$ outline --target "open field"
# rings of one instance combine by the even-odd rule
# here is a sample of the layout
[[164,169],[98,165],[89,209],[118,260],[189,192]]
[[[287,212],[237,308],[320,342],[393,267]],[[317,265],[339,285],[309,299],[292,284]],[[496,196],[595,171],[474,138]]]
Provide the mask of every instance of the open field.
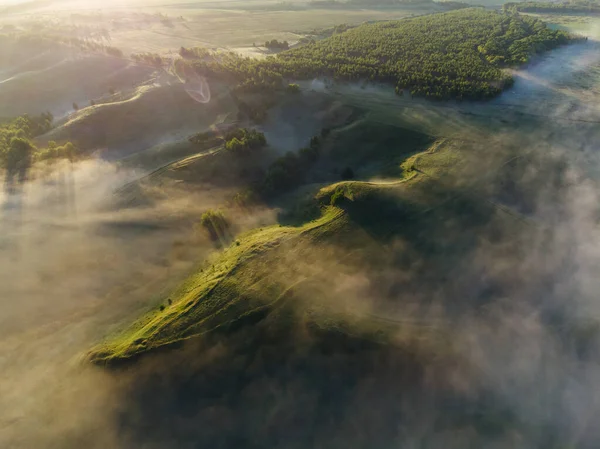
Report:
[[[436,11],[435,7],[411,7],[379,10],[375,9],[340,10],[336,9],[284,10],[260,10],[261,2],[206,2],[184,3],[180,2],[148,4],[141,8],[128,6],[116,8],[118,12],[100,12],[89,3],[59,3],[38,10],[35,16],[35,22],[63,23],[67,26],[90,26],[106,28],[111,33],[111,44],[123,50],[125,54],[145,52],[166,53],[177,51],[180,47],[202,46],[212,48],[231,48],[241,51],[253,50],[253,44],[262,45],[266,40],[277,39],[294,43],[314,30],[329,28],[341,24],[354,25],[369,21],[397,19]],[[33,17],[21,15],[7,18],[8,23],[33,20]],[[156,17],[160,13],[165,20]]]

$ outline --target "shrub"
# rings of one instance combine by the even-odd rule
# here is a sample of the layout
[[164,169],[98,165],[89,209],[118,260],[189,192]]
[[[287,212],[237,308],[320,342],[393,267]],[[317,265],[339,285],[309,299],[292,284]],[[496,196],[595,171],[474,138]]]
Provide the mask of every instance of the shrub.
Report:
[[346,198],[345,193],[343,188],[339,187],[334,191],[330,199],[330,205],[335,206],[339,206]]
[[225,146],[226,150],[235,152],[239,152],[246,149],[246,142],[244,142],[235,137],[234,138],[226,142]]
[[229,228],[229,224],[225,216],[221,211],[217,210],[207,210],[201,217],[200,223],[208,232],[212,240],[216,240],[223,236],[228,229]]
[[247,189],[247,190],[237,193],[233,196],[232,200],[235,205],[239,207],[249,207],[255,205],[258,201],[258,197],[255,191],[251,189]]
[[266,139],[263,133],[252,129],[240,128],[228,133],[225,138],[226,141],[225,146],[226,150],[238,153],[240,154],[245,153],[262,148],[267,144]]
[[265,42],[265,47],[269,49],[287,50],[289,47],[289,43],[286,41],[280,42],[275,39],[273,39],[273,40]]

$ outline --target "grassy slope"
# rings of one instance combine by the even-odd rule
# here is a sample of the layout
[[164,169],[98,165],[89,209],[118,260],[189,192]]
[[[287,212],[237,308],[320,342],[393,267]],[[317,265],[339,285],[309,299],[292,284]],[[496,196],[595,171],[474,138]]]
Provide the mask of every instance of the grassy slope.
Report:
[[[394,239],[405,242],[408,254],[434,255],[428,263],[427,276],[433,278],[456,268],[456,258],[468,253],[474,245],[473,235],[482,227],[491,224],[517,223],[510,215],[467,192],[474,190],[473,180],[460,184],[463,174],[460,167],[466,160],[454,142],[436,142],[428,152],[409,158],[403,166],[408,175],[404,181],[382,183],[354,181],[341,182],[322,189],[316,196],[323,206],[322,217],[297,227],[275,226],[253,231],[240,236],[231,246],[208,261],[178,289],[165,299],[164,310],[153,311],[125,331],[92,350],[89,357],[96,363],[108,363],[129,358],[191,337],[216,331],[230,332],[242,325],[262,320],[284,303],[302,311],[303,317],[315,326],[383,341],[397,341],[398,332],[405,328],[397,323],[388,323],[361,311],[360,303],[353,306],[336,304],[336,293],[331,291],[330,272],[337,271],[331,266],[367,266],[384,270],[386,266],[385,245]],[[344,198],[330,207],[331,197],[336,190],[342,190]],[[430,325],[417,327],[423,332],[430,333]],[[413,328],[409,333],[415,338],[418,333]],[[438,337],[443,330],[436,328]],[[323,256],[333,250],[329,258]]]
[[[226,97],[216,99],[209,104],[200,104],[191,99],[180,84],[159,86],[140,86],[133,96],[126,100],[87,107],[70,117],[68,121],[41,138],[45,141],[52,140],[58,141],[69,140],[75,142],[84,150],[101,148],[118,149],[126,145],[134,145],[138,151],[145,146],[152,146],[169,135],[175,140],[206,128],[216,121],[218,115],[232,110],[233,106]],[[219,89],[213,86],[213,96],[219,96]]]
[[131,88],[132,84],[137,84],[148,78],[153,70],[147,68],[133,65],[124,60],[102,56],[94,56],[66,55],[57,53],[47,57],[42,66],[32,67],[25,65],[17,67],[1,79],[5,82],[0,84],[0,116],[14,116],[24,113],[37,114],[49,110],[57,115],[72,110],[71,105],[75,101],[82,107],[86,106],[90,101],[108,93],[110,89],[120,90]]
[[[239,245],[235,242],[221,254],[216,255],[214,260],[208,262],[199,272],[192,276],[178,289],[170,295],[171,305],[163,311],[157,311],[144,318],[118,338],[94,350],[91,357],[95,361],[106,361],[116,358],[123,358],[217,328],[260,312],[262,308],[272,306],[285,297],[285,293],[290,286],[284,286],[276,282],[270,283],[265,268],[270,265],[270,255],[288,241],[315,237],[332,229],[343,216],[340,209],[330,208],[320,219],[298,228],[286,227],[272,227],[247,233],[239,238]],[[271,298],[269,303],[264,302],[264,297]]]

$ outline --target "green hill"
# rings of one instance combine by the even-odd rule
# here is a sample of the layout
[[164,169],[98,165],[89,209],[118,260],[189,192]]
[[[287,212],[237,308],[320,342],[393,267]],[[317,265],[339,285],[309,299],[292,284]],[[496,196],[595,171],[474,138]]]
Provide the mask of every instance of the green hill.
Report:
[[[0,79],[0,117],[10,117],[25,113],[36,114],[47,111],[51,112],[56,116],[73,111],[72,105],[75,101],[81,108],[89,105],[90,101],[110,96],[110,91],[128,91],[135,85],[147,80],[154,70],[145,67],[131,64],[126,60],[97,55],[89,56],[77,54],[68,55],[65,50],[61,52],[48,52],[38,62],[38,66],[30,67],[36,60],[24,64],[7,67],[10,71]],[[51,84],[46,80],[52,80]]]
[[[276,324],[282,310],[292,311],[318,328],[351,334],[371,341],[398,344],[397,337],[407,331],[413,339],[425,332],[432,343],[445,331],[440,323],[421,322],[413,316],[407,316],[404,324],[380,318],[382,314],[369,298],[381,293],[363,291],[364,298],[348,292],[347,300],[340,300],[340,291],[333,287],[342,278],[351,277],[364,270],[375,272],[393,268],[423,282],[429,278],[438,289],[454,289],[461,259],[467,260],[482,239],[501,239],[524,227],[524,222],[507,208],[500,208],[485,198],[489,177],[498,173],[484,170],[474,179],[468,166],[474,155],[460,149],[459,143],[441,141],[433,145],[430,150],[407,159],[403,166],[407,176],[396,182],[345,181],[320,189],[315,198],[321,209],[321,217],[298,226],[273,226],[252,231],[237,237],[230,246],[203,263],[188,280],[164,300],[160,306],[119,335],[108,340],[89,354],[94,363],[111,363],[126,359],[200,335],[229,334],[246,326],[264,321]],[[475,297],[447,306],[455,311],[470,306]],[[489,157],[489,167],[504,167],[498,156]],[[514,238],[502,243],[518,250],[519,240]],[[389,249],[392,242],[404,249],[397,254]],[[427,284],[420,290],[428,291]]]
[[235,106],[229,101],[227,96],[219,96],[218,86],[212,86],[215,100],[208,104],[199,104],[186,93],[181,84],[159,86],[149,85],[138,87],[130,98],[83,108],[69,117],[65,122],[40,138],[44,141],[59,141],[68,140],[74,142],[83,150],[103,149],[116,150],[128,149],[138,151],[151,147],[164,140],[178,140],[212,125],[220,114],[235,111]]

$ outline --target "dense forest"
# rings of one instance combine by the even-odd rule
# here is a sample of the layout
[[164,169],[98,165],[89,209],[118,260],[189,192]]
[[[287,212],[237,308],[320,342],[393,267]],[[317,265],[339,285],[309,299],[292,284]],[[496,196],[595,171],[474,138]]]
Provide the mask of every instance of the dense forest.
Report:
[[314,41],[301,47],[285,51],[261,61],[241,57],[231,53],[218,55],[200,60],[187,60],[201,75],[234,81],[241,90],[265,90],[285,87],[284,79],[309,79],[323,77],[346,81],[373,81],[393,84],[401,95],[406,89],[412,95],[436,99],[481,99],[494,97],[512,83],[512,78],[501,68],[526,63],[531,56],[567,43],[575,38],[564,31],[548,29],[542,21],[531,17],[500,13],[476,8],[471,8],[440,14],[435,14],[404,20],[365,24],[319,41]]
[[600,13],[600,3],[588,1],[574,0],[576,1],[560,2],[539,2],[531,1],[514,3],[516,2],[507,3],[503,6],[504,11],[519,12],[557,13]]

